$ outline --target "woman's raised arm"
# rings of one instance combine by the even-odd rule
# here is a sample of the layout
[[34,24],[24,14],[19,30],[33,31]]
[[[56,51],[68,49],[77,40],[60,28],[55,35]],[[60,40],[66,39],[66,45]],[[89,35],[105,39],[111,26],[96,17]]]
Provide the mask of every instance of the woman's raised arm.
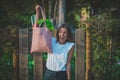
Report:
[[40,13],[40,6],[38,5],[35,6],[36,14],[35,24],[37,24],[38,19],[39,21]]

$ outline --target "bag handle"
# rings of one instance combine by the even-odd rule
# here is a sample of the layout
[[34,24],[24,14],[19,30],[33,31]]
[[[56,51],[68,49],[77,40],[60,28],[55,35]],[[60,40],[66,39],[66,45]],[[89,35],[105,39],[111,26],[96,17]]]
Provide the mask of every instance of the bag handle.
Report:
[[46,18],[46,17],[44,12],[41,6],[40,5],[41,14],[42,12],[42,17],[45,22]]
[[[41,6],[40,7],[40,11],[42,15],[43,20],[45,25],[45,27],[47,27],[46,24],[45,19],[46,21],[46,17],[44,12]],[[36,13],[36,17],[35,24],[37,23],[37,20],[39,20],[39,15],[40,14]]]
[[40,7],[40,8],[42,15],[45,26],[46,27],[47,27],[46,22],[45,23],[46,18],[45,14],[41,6]]

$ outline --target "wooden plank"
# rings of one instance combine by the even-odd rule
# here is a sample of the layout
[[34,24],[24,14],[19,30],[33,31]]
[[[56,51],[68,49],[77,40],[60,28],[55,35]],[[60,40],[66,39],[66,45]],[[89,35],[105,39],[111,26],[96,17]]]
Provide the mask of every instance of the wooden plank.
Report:
[[[42,53],[31,53],[33,54],[34,64],[34,75],[33,73],[34,77],[34,80],[43,80],[43,62]],[[29,45],[28,43],[29,47],[28,45],[28,50],[30,53],[32,39],[32,29],[30,27],[29,31],[29,35],[28,33],[29,39],[28,38]]]
[[27,57],[28,49],[28,29],[26,28],[22,28],[24,29],[19,29],[19,80],[28,80],[28,55]]
[[34,61],[34,80],[43,80],[43,62],[42,53],[33,53]]
[[27,54],[19,54],[19,80],[28,80],[28,58]]
[[85,47],[85,33],[84,28],[79,28],[81,29],[76,29],[75,35],[76,49],[76,62],[75,75],[75,80],[85,80],[85,70],[84,65],[85,65],[84,61]]
[[89,24],[86,24],[86,72],[85,76],[86,74],[85,80],[92,80],[92,74],[91,70],[92,64],[92,60],[91,47],[91,37],[89,27],[90,27]]
[[22,28],[24,29],[20,28],[19,31],[19,52],[21,53],[25,53],[23,54],[28,53],[28,29],[26,28]]
[[13,80],[18,80],[19,78],[19,59],[18,52],[15,50],[13,50],[14,54],[13,52],[13,67],[14,69]]

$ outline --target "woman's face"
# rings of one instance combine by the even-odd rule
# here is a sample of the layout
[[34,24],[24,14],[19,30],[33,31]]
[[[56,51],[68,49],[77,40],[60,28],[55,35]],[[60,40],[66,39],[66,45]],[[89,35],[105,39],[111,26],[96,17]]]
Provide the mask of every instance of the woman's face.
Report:
[[59,31],[58,35],[59,37],[59,42],[60,44],[64,44],[65,43],[67,39],[68,33],[66,29],[67,28],[61,28]]

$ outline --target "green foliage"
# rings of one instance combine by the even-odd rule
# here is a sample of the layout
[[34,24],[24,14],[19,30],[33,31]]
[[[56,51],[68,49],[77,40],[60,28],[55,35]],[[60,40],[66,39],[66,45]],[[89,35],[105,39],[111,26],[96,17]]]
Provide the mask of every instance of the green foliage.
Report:
[[[88,21],[86,22],[90,24],[90,28],[89,29],[91,33],[92,45],[93,64],[92,71],[94,79],[95,80],[118,80],[116,79],[120,76],[117,75],[120,75],[120,72],[116,71],[116,69],[117,71],[120,67],[116,62],[116,58],[120,57],[119,51],[118,51],[120,48],[119,46],[116,46],[113,44],[117,43],[119,44],[119,42],[117,42],[118,38],[120,39],[120,37],[118,31],[120,28],[117,26],[120,25],[120,23],[117,22],[120,22],[120,21],[116,19],[112,19],[110,14],[104,13],[97,17],[96,16],[91,18],[90,21]],[[111,41],[112,39],[112,43]],[[111,42],[112,44],[110,44]],[[117,57],[116,55],[117,53]],[[118,28],[115,28],[116,27]],[[115,47],[117,48],[114,48]]]
[[16,40],[17,35],[16,32],[17,31],[16,28],[10,26],[6,27],[8,28],[0,29],[0,80],[13,80],[13,75],[14,77],[13,73],[14,75],[13,62],[13,50],[16,49],[16,50],[19,48],[15,48],[16,46],[16,42],[18,45],[18,42]]
[[37,23],[41,25],[45,23],[44,22],[46,23],[46,27],[51,31],[53,31],[55,29],[52,22],[51,23],[50,19],[46,19],[45,22],[43,19],[39,19]]
[[12,80],[14,71],[13,69],[12,58],[12,52],[8,52],[10,53],[5,53],[1,55],[0,56],[0,80]]
[[29,52],[28,54],[28,66],[29,76],[29,80],[33,80],[33,76],[34,68],[33,69],[34,65],[34,61],[32,56]]
[[31,26],[30,21],[30,16],[28,15],[23,15],[19,13],[18,13],[13,16],[15,17],[12,17],[12,21],[15,22],[13,24],[17,26],[24,27],[24,28],[27,27]]
[[[75,22],[77,24],[75,24],[77,28],[81,28],[83,27],[87,29],[85,30],[89,30],[91,34],[90,36],[92,43],[92,70],[93,80],[117,80],[120,74],[120,72],[118,71],[120,67],[120,64],[116,64],[118,63],[116,62],[120,60],[120,46],[119,48],[120,42],[118,41],[120,38],[120,34],[119,36],[120,32],[119,33],[120,27],[119,28],[120,23],[120,20],[115,18],[112,13],[111,10],[107,9],[108,10],[101,11],[101,13],[97,15],[92,16],[85,21],[84,22],[80,20],[80,10],[79,13],[76,13],[74,14],[75,18],[74,16]],[[86,28],[86,24],[89,24],[89,28]]]
[[[71,79],[71,80],[75,80],[75,64],[76,56],[74,56],[73,57],[71,61],[71,76],[72,74]],[[76,54],[74,51],[74,55]]]

